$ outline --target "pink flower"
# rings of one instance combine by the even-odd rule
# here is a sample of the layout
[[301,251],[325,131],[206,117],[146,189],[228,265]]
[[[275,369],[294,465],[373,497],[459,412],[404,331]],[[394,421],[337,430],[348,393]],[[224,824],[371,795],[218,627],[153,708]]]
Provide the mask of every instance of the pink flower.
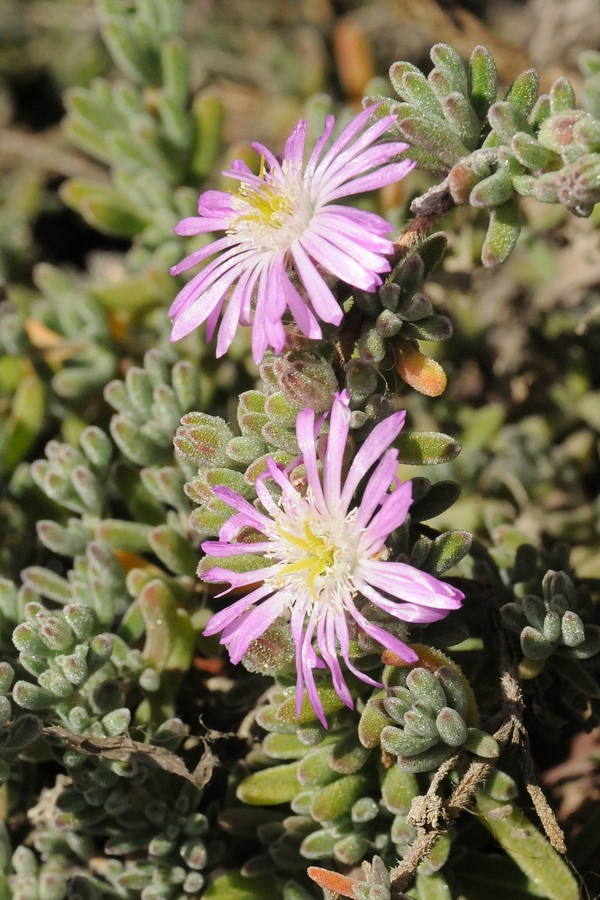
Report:
[[[266,515],[228,487],[214,487],[215,496],[237,511],[222,527],[218,540],[203,543],[204,552],[220,558],[255,552],[274,562],[258,570],[240,573],[216,566],[202,576],[209,582],[229,582],[228,590],[262,584],[211,618],[204,633],[210,636],[222,631],[221,643],[227,645],[232,662],[237,663],[253,642],[279,617],[288,613],[296,654],[297,678],[296,701],[299,716],[304,688],[319,719],[326,726],[324,711],[315,684],[313,668],[329,667],[337,694],[351,708],[353,704],[338,658],[340,654],[347,668],[367,684],[378,684],[355,667],[349,657],[348,618],[353,619],[364,632],[408,662],[417,661],[415,651],[362,614],[355,602],[358,595],[398,619],[416,623],[429,623],[445,617],[449,611],[460,607],[464,595],[459,590],[407,564],[387,560],[386,538],[405,521],[412,498],[411,483],[400,484],[396,476],[398,450],[388,448],[403,427],[405,411],[394,413],[376,426],[357,453],[343,481],[342,462],[351,421],[346,391],[334,400],[321,480],[317,466],[315,414],[312,409],[305,409],[297,416],[296,431],[306,470],[308,488],[303,496],[292,484],[287,474],[268,460],[268,476],[281,488],[281,500],[276,504],[260,477],[255,486]],[[264,536],[263,541],[247,543],[235,541],[243,528],[253,528]],[[358,507],[351,504],[360,483],[375,464]],[[315,637],[320,656],[312,648]]]
[[317,141],[305,166],[304,157],[307,123],[301,120],[286,142],[282,161],[259,143],[252,144],[261,155],[261,174],[256,177],[242,160],[236,160],[224,174],[241,182],[236,194],[210,190],[199,196],[199,217],[184,218],[174,229],[180,236],[225,231],[226,235],[197,250],[170,270],[174,276],[213,256],[217,257],[196,275],[176,297],[169,312],[173,320],[172,340],[178,340],[206,321],[207,337],[210,341],[226,299],[228,303],[218,334],[217,357],[225,354],[232,341],[238,324],[253,324],[252,343],[254,360],[259,364],[268,345],[280,353],[286,341],[282,320],[287,307],[303,333],[312,339],[322,337],[317,319],[338,325],[344,314],[322,274],[323,270],[358,288],[373,292],[382,282],[380,275],[389,271],[393,245],[386,235],[394,229],[379,215],[336,203],[342,198],[376,189],[401,179],[416,165],[411,161],[389,162],[409,145],[397,142],[374,144],[396,118],[389,115],[360,134],[374,112],[372,106],[355,117],[323,156],[335,119],[328,115],[324,132]]

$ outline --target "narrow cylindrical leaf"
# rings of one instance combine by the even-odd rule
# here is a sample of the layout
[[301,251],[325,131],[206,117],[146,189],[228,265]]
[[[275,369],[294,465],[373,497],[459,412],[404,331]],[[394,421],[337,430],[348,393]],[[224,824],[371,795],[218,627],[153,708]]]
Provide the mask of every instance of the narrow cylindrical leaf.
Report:
[[491,268],[504,261],[510,254],[514,248],[520,232],[521,225],[519,209],[515,202],[511,199],[500,206],[492,209],[490,216],[490,222],[482,250],[482,261],[485,267]]
[[500,751],[497,741],[492,736],[487,733],[475,728],[469,728],[467,737],[464,742],[464,747],[477,755],[487,758],[498,758]]
[[110,658],[112,654],[113,642],[111,636],[107,634],[101,634],[94,637],[89,644],[89,649],[87,657],[87,664],[90,675],[91,674],[101,668]]
[[381,733],[381,746],[390,753],[399,757],[411,757],[416,756],[428,750],[439,743],[439,735],[432,737],[425,737],[407,733],[409,732],[391,726],[386,726]]
[[467,82],[467,75],[464,63],[459,54],[454,48],[444,43],[437,43],[431,48],[430,55],[432,61],[436,67],[444,72],[452,81],[454,90],[466,95],[468,87]]
[[438,733],[435,720],[415,709],[412,709],[407,711],[404,717],[405,725],[405,733],[409,734],[413,734],[427,738],[433,739],[437,739]]
[[536,660],[544,660],[549,658],[554,650],[554,645],[544,637],[542,633],[534,628],[527,626],[521,633],[520,641],[522,650],[524,654],[528,659]]
[[68,581],[50,570],[40,566],[30,566],[22,571],[21,575],[24,584],[28,586],[41,595],[62,604],[69,602],[72,598],[71,587]]
[[518,161],[527,168],[533,170],[542,170],[551,165],[556,161],[559,161],[559,157],[552,151],[541,145],[533,136],[522,131],[518,131],[513,137],[511,141],[511,148]]
[[334,782],[319,789],[313,799],[311,807],[311,815],[318,822],[332,821],[339,818],[346,813],[349,813],[354,803],[362,796],[368,793],[371,783],[370,777],[362,774],[353,774],[341,778]]
[[485,122],[487,112],[490,106],[496,99],[498,83],[497,69],[492,55],[485,47],[478,45],[472,52],[469,62],[470,101],[481,123]]
[[11,664],[6,661],[2,661],[0,664],[0,693],[5,693],[9,691],[13,682],[15,673],[14,669]]
[[131,714],[128,708],[120,708],[109,713],[102,718],[101,723],[104,730],[108,737],[112,737],[126,733],[131,719]]
[[403,118],[396,127],[407,142],[427,151],[440,160],[448,169],[461,159],[469,154],[469,149],[445,122],[414,117]]
[[419,109],[422,115],[432,118],[442,118],[442,108],[425,75],[409,63],[401,62],[392,65],[390,69],[390,79],[395,89],[399,95]]
[[91,633],[93,628],[94,620],[93,614],[89,606],[80,603],[74,604],[67,604],[64,609],[64,616],[70,628],[79,640],[85,640]]
[[577,108],[577,101],[574,90],[572,86],[566,77],[560,76],[552,85],[549,93],[551,114],[552,115],[571,109]]
[[52,706],[56,701],[56,697],[51,693],[43,689],[37,685],[22,681],[18,681],[14,686],[13,691],[13,700],[20,706],[27,709],[33,710],[46,708]]
[[35,741],[41,736],[43,728],[43,724],[37,716],[26,714],[16,718],[11,729],[9,739],[6,745],[6,749],[12,751],[19,751]]
[[101,471],[105,471],[110,462],[113,448],[108,436],[99,428],[95,426],[88,426],[82,433],[80,439],[80,444],[82,449],[92,465]]
[[467,727],[463,719],[457,711],[448,707],[444,707],[439,713],[436,720],[436,724],[439,735],[443,741],[453,747],[457,747],[464,743],[467,737]]
[[348,835],[335,843],[333,850],[333,856],[337,861],[347,865],[354,865],[360,862],[368,852],[371,846],[371,842],[365,837],[356,833]]
[[460,676],[456,669],[444,664],[434,672],[435,676],[442,684],[448,703],[463,719],[467,718],[469,705],[467,695]]
[[512,104],[527,116],[530,113],[536,101],[539,89],[539,77],[537,73],[534,69],[528,69],[515,78],[508,90],[504,99]]
[[282,803],[289,803],[301,788],[296,776],[298,764],[295,762],[287,765],[277,766],[253,773],[241,782],[236,791],[236,796],[244,803],[250,805],[265,806],[278,805]]
[[549,611],[545,616],[542,629],[544,637],[555,644],[561,636],[561,618],[559,614],[553,611]]
[[585,631],[583,623],[581,619],[576,613],[571,610],[567,610],[562,617],[561,622],[561,628],[563,641],[566,646],[571,647],[575,647],[583,643],[585,639]]
[[521,606],[529,624],[533,627],[541,631],[543,630],[546,608],[544,602],[538,597],[534,595],[527,595],[521,602]]
[[413,757],[398,757],[398,765],[407,772],[417,774],[423,772],[427,772],[436,769],[456,752],[455,748],[449,746],[440,742],[436,746]]
[[39,520],[36,524],[37,535],[42,543],[53,552],[65,556],[72,558],[85,552],[86,545],[91,538],[91,531],[78,520],[70,518],[68,527],[63,526],[51,520]]
[[416,778],[412,774],[408,773],[398,766],[394,765],[387,769],[383,775],[381,784],[382,800],[389,811],[394,814],[407,814],[413,799],[419,792],[419,786]]
[[465,95],[455,91],[443,99],[442,104],[445,118],[448,124],[458,136],[463,143],[471,150],[475,149],[479,143],[480,123],[476,113]]

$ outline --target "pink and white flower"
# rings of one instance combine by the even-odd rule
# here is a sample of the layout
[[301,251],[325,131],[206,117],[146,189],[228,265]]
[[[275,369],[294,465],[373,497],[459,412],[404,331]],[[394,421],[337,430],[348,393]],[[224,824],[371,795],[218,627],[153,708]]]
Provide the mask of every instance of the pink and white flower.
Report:
[[357,115],[324,154],[325,148],[334,128],[335,118],[328,115],[325,128],[304,165],[307,123],[301,120],[286,142],[282,160],[258,142],[252,145],[261,155],[261,174],[256,177],[242,160],[236,160],[224,174],[241,182],[236,194],[210,190],[199,196],[199,217],[184,218],[174,229],[180,236],[222,231],[227,234],[194,252],[170,270],[175,276],[216,255],[177,295],[168,314],[173,318],[172,340],[179,340],[205,321],[210,341],[226,300],[227,306],[218,333],[217,356],[224,355],[233,340],[238,324],[253,324],[252,345],[255,362],[260,362],[268,345],[280,354],[286,341],[282,319],[287,308],[303,333],[310,338],[322,337],[317,319],[339,325],[343,312],[322,273],[327,272],[358,288],[373,292],[382,282],[380,275],[389,271],[393,245],[387,236],[393,230],[390,224],[378,215],[337,203],[341,199],[388,185],[402,178],[416,165],[411,161],[389,162],[409,145],[398,142],[375,144],[396,118],[388,115],[363,131],[374,111],[373,106]]
[[[246,595],[212,617],[205,630],[206,636],[222,632],[221,644],[227,645],[232,662],[238,663],[252,642],[280,616],[288,614],[296,653],[297,679],[297,715],[301,708],[304,688],[321,723],[327,724],[312,670],[326,666],[330,669],[335,690],[346,705],[353,705],[338,657],[363,682],[378,684],[355,667],[349,656],[349,618],[384,647],[411,663],[418,659],[413,649],[365,616],[355,602],[361,596],[380,609],[405,622],[427,623],[439,620],[461,605],[464,596],[459,590],[407,564],[387,560],[386,538],[404,522],[413,496],[410,482],[401,484],[396,477],[398,451],[389,447],[404,425],[405,411],[394,413],[376,426],[358,451],[344,480],[342,476],[342,463],[351,421],[347,392],[334,399],[321,479],[317,463],[315,413],[306,408],[297,416],[296,433],[306,469],[307,489],[302,494],[271,459],[266,473],[281,489],[281,499],[277,504],[261,478],[255,486],[265,514],[228,487],[214,487],[215,495],[236,512],[221,529],[218,541],[207,541],[201,546],[208,555],[225,558],[248,553],[261,554],[272,563],[260,569],[238,574],[224,567],[213,567],[203,575],[204,580],[231,584],[223,593],[261,583]],[[248,543],[236,540],[241,530],[250,528],[265,536],[262,541]],[[357,489],[373,465],[359,505],[351,505]],[[312,646],[315,638],[320,657]]]

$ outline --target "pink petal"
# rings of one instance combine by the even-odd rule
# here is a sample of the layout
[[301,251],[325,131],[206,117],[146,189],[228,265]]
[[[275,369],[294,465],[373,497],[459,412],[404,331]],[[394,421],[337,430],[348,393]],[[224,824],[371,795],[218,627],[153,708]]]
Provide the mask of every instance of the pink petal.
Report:
[[384,454],[367,483],[356,517],[355,523],[357,530],[365,527],[378,506],[382,503],[393,480],[398,464],[397,460],[398,454],[396,450],[389,450]]
[[265,487],[263,477],[264,473],[255,481],[255,487],[258,497],[264,508],[268,511],[270,515],[274,517],[279,514],[280,510],[266,486]]
[[252,331],[252,354],[254,362],[258,365],[261,363],[268,345],[268,337],[266,329],[266,314],[265,307],[268,284],[268,269],[264,264],[259,275]]
[[287,140],[284,149],[284,159],[292,163],[295,167],[300,168],[303,161],[307,128],[307,122],[301,119],[296,127]]
[[365,546],[365,553],[370,553],[369,549],[377,545],[373,552],[379,549],[392,531],[404,523],[410,506],[412,502],[412,484],[407,482],[386,496],[379,511],[368,525],[361,545]]
[[214,190],[207,190],[200,195],[198,202],[198,211],[201,216],[212,218],[218,218],[229,219],[233,212],[233,198],[231,194],[226,192]]
[[319,189],[333,188],[377,166],[388,164],[392,158],[407,149],[408,145],[404,143],[390,142],[373,145],[374,141],[386,130],[394,119],[387,117],[371,127],[341,155],[334,159],[326,169],[320,166],[315,175],[315,183]]
[[[381,279],[376,275],[368,270],[346,253],[324,239],[308,230],[297,240],[317,263],[340,279],[354,286],[367,290],[372,290],[381,284]],[[389,270],[390,266],[386,259],[380,268]]]
[[461,591],[442,581],[405,563],[381,561],[377,560],[363,560],[360,565],[360,572],[364,580],[393,596],[410,602],[435,608],[454,609],[460,608],[464,595]]
[[[273,261],[272,273],[276,286],[274,291],[275,295],[281,297],[285,305],[289,307],[291,313],[298,326],[305,335],[313,339],[322,338],[322,332],[313,314],[290,280],[285,271],[284,258],[282,254]],[[268,316],[272,317],[270,311]]]
[[400,432],[404,424],[406,411],[399,411],[386,418],[373,429],[357,453],[349,470],[342,493],[342,503],[347,509],[356,490],[361,480],[374,463],[387,449]]
[[211,583],[223,584],[227,583],[229,587],[220,593],[214,596],[218,598],[228,594],[232,588],[242,587],[257,584],[265,580],[270,574],[270,566],[260,569],[239,573],[225,567],[214,566],[202,575],[202,580]]
[[[389,270],[389,260],[383,255],[378,255],[372,252],[356,240],[339,231],[317,221],[311,225],[311,231],[351,257],[359,256],[363,267],[374,272]],[[393,242],[388,242],[390,248],[393,253]],[[349,274],[345,280],[350,281]]]
[[405,177],[416,166],[416,162],[409,160],[405,160],[399,163],[392,163],[375,172],[356,179],[330,193],[327,194],[327,200],[332,200],[351,195],[375,190],[398,181]]
[[168,314],[173,318],[179,315],[193,303],[202,298],[205,292],[209,290],[222,275],[230,271],[240,275],[244,270],[245,264],[250,254],[237,245],[222,253],[207,265],[181,290],[172,303]]
[[[338,232],[342,232],[359,247],[363,247],[379,255],[388,256],[393,252],[393,243],[388,239],[373,233],[373,229],[368,220],[359,225],[352,219],[336,212],[332,213],[330,211],[334,207],[325,207],[318,214],[314,216],[310,226],[314,229],[324,227],[329,231],[333,230]],[[387,228],[391,233],[392,227],[381,218],[382,232]]]
[[306,166],[304,174],[305,180],[310,180],[318,163],[318,160],[324,148],[332,133],[335,123],[335,117],[332,115],[327,115],[323,134],[316,141]]
[[175,341],[187,335],[206,320],[216,305],[222,302],[227,291],[239,275],[235,270],[227,272],[222,276],[200,297],[177,316],[173,324],[170,340]]
[[312,638],[318,618],[318,611],[316,606],[310,615],[303,641],[303,647],[302,664],[304,679],[309,700],[321,724],[327,729],[328,726],[321,700],[318,693],[312,672],[309,649],[312,651]]
[[225,249],[230,245],[230,237],[226,236],[203,247],[195,251],[170,269],[170,275],[176,276],[201,262],[212,255]]
[[389,614],[403,621],[420,624],[438,621],[448,615],[448,610],[433,609],[415,604],[403,602],[397,602],[384,597],[365,582],[357,581],[357,587],[362,594],[375,605]]
[[227,642],[228,650],[232,664],[237,664],[248,649],[250,643],[264,633],[284,611],[288,605],[288,600],[284,592],[277,592],[254,609],[240,622],[231,635],[224,635],[221,643]]
[[336,398],[332,407],[328,440],[323,466],[323,489],[328,508],[332,512],[336,512],[339,505],[341,490],[341,473],[345,448],[350,426],[351,414],[348,406],[340,398]]
[[281,167],[277,159],[268,148],[258,142],[252,142],[251,146],[264,158],[271,170],[276,169],[280,171]]
[[211,617],[203,632],[205,636],[211,636],[217,633],[248,609],[251,605],[273,591],[272,587],[263,584],[258,588],[234,603],[230,606]]
[[379,626],[369,621],[358,611],[351,599],[346,601],[346,606],[351,615],[357,623],[368,635],[401,658],[408,662],[414,662],[418,661],[418,656],[415,651]]
[[326,663],[331,672],[334,689],[345,705],[352,709],[354,705],[350,692],[345,682],[337,656],[334,626],[334,614],[332,610],[328,610],[327,614],[321,617],[318,623],[317,634],[317,644]]
[[227,230],[229,226],[229,221],[223,218],[210,218],[188,217],[183,219],[175,226],[174,230],[178,235],[185,236],[190,236],[213,231]]
[[299,241],[295,241],[290,248],[297,270],[309,296],[312,305],[316,313],[324,321],[336,325],[340,324],[343,318],[343,312],[329,288],[302,247]]
[[296,419],[296,434],[299,447],[306,470],[308,483],[313,493],[315,505],[322,514],[326,514],[327,508],[322,489],[317,463],[315,437],[314,410],[307,408],[299,413]]
[[204,552],[209,555],[216,558],[226,558],[240,554],[251,553],[268,553],[272,548],[272,541],[268,540],[260,542],[234,542],[206,541],[201,545]]
[[259,259],[253,262],[248,262],[229,300],[220,330],[216,353],[217,358],[223,355],[229,348],[235,336],[236,329],[238,324],[250,324],[248,320],[251,314],[250,310],[252,297],[259,275],[262,261]]
[[353,138],[359,134],[370,119],[374,111],[372,107],[368,110],[364,110],[355,117],[343,130],[319,164],[316,176],[318,177],[321,172],[325,172],[333,161],[340,156],[345,147],[349,145]]
[[343,659],[348,669],[357,677],[364,682],[375,687],[382,687],[381,682],[378,682],[356,668],[352,663],[349,656],[349,639],[348,628],[345,616],[343,612],[337,612],[334,619],[336,635],[339,641]]
[[380,216],[374,213],[348,206],[344,206],[337,204],[329,204],[317,215],[333,214],[337,217],[340,216],[355,223],[359,229],[382,235],[390,233],[393,229],[387,221]]

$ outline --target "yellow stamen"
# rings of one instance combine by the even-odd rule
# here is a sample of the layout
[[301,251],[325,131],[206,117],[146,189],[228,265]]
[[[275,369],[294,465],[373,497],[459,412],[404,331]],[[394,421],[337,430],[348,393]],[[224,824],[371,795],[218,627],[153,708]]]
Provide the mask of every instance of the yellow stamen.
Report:
[[267,175],[264,156],[261,155],[259,177],[263,182],[260,187],[252,186],[242,183],[237,193],[246,207],[250,207],[251,211],[245,212],[238,217],[233,224],[234,229],[238,227],[239,223],[244,222],[257,225],[266,225],[272,227],[281,227],[285,216],[289,215],[292,210],[291,198],[278,189],[274,187],[265,180]]
[[334,562],[334,546],[327,540],[314,534],[306,521],[303,530],[303,535],[294,534],[283,527],[280,523],[276,524],[276,529],[283,540],[300,550],[303,555],[301,559],[282,565],[278,574],[278,580],[282,587],[288,576],[301,572],[306,572],[310,592],[314,600],[319,599],[315,580],[320,576],[324,575]]

